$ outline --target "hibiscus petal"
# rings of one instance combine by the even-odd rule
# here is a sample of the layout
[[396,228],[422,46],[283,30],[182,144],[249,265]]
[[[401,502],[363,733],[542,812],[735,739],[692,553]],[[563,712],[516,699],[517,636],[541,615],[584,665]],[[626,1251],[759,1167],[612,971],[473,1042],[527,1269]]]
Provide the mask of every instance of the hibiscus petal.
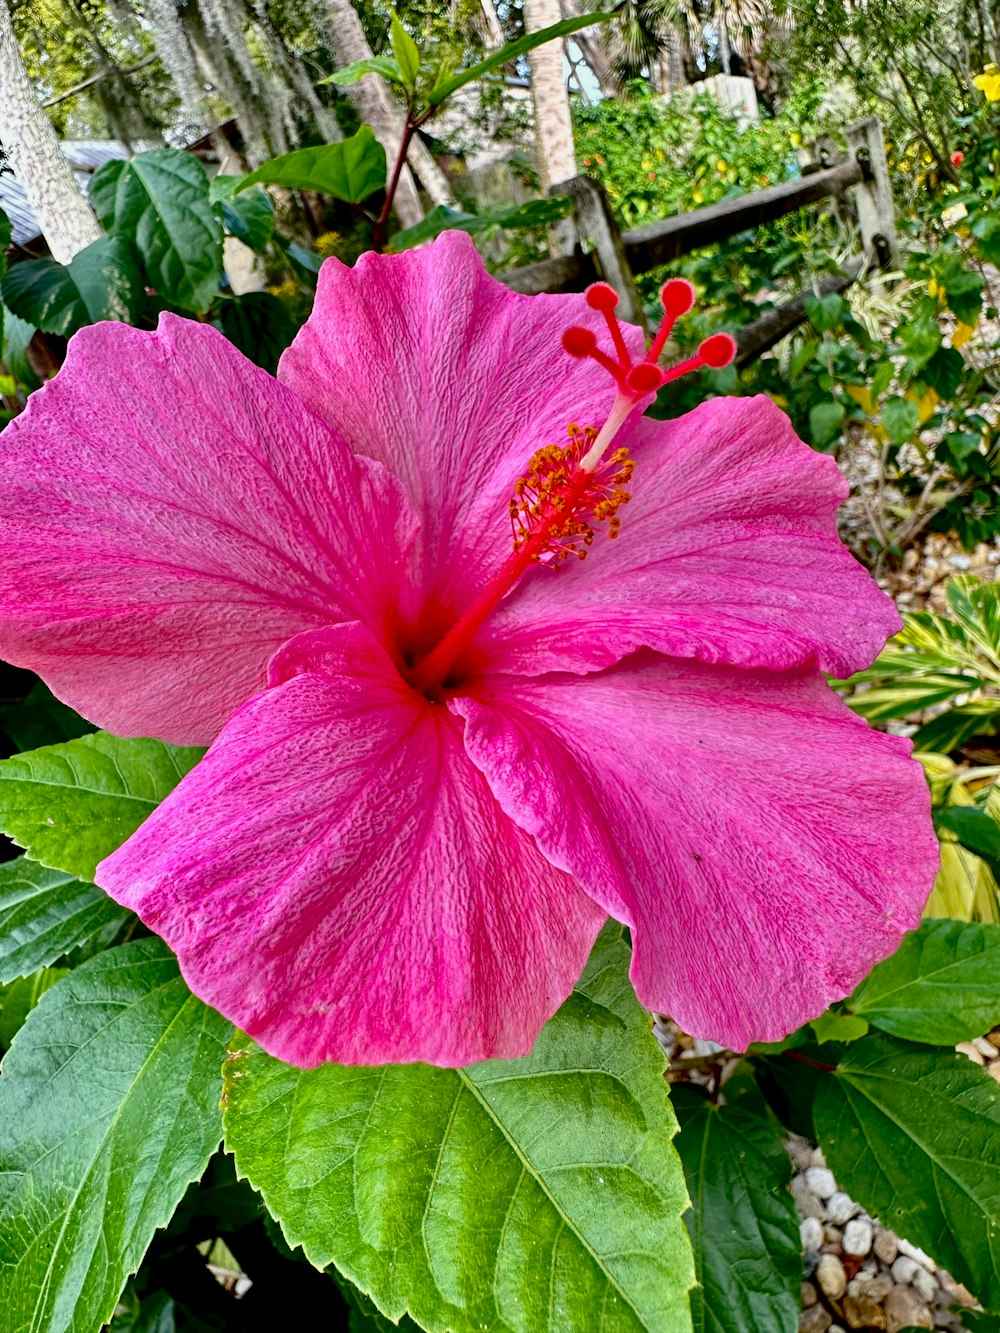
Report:
[[[532,453],[543,443],[565,443],[568,423],[602,424],[615,399],[610,376],[592,361],[573,360],[561,347],[561,333],[572,324],[594,327],[604,345],[611,345],[602,317],[587,308],[582,295],[517,295],[487,274],[469,236],[452,231],[430,245],[392,257],[366,252],[351,269],[331,258],[322,268],[313,313],[279,363],[279,378],[334,427],[359,454],[380,460],[402,480],[420,515],[423,529],[423,566],[416,579],[433,597],[458,609],[510,553],[511,539],[507,502]],[[632,349],[642,346],[639,330],[626,330]]]
[[644,655],[601,674],[526,681],[495,677],[476,698],[457,699],[451,706],[467,719],[466,748],[509,815],[536,839],[545,853],[633,931],[632,982],[646,1007],[669,1014],[688,1032],[742,1050],[753,1040],[776,1040],[843,996],[915,926],[931,887],[938,858],[923,770],[908,757],[909,742],[870,731],[812,672],[754,673]]
[[65,365],[6,430],[0,443],[0,657],[41,673],[55,693],[91,720],[122,734],[153,734],[178,743],[207,743],[234,708],[263,684],[267,661],[278,645],[304,629],[342,619],[375,620],[396,597],[401,558],[413,528],[398,483],[374,464],[359,463],[334,433],[209,326],[165,315],[155,334],[108,322],[84,329],[71,341]]
[[275,686],[249,701],[226,725],[207,755],[132,838],[98,868],[97,882],[171,944],[191,989],[256,1038],[270,1053],[305,1068],[327,1061],[368,1064],[420,1060],[447,1066],[524,1054],[579,976],[605,916],[566,874],[550,866],[531,840],[507,819],[462,748],[462,723],[442,707],[428,704],[403,685],[384,652],[356,625],[305,633],[281,652],[274,665]]
[[639,647],[735,665],[784,670],[816,661],[823,671],[845,676],[868,665],[901,623],[892,603],[838,540],[835,514],[849,487],[832,459],[816,453],[797,438],[787,417],[765,395],[749,399],[714,399],[675,421],[642,423],[627,442],[637,465],[630,487],[633,499],[621,510],[621,534],[614,543],[598,538],[583,565],[572,563],[553,584],[553,570],[534,570],[495,614],[480,638],[494,669],[534,675],[553,670],[583,671],[606,666]]

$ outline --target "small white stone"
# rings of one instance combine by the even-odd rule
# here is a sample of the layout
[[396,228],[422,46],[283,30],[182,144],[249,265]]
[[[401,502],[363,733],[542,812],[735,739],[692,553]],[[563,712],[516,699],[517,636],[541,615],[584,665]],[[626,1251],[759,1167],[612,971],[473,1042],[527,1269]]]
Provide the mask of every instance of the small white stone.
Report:
[[695,1039],[693,1043],[693,1052],[695,1056],[702,1058],[710,1057],[720,1053],[726,1048],[716,1043],[708,1040],[700,1039]]
[[812,1193],[822,1200],[828,1200],[837,1190],[836,1182],[832,1172],[825,1167],[813,1166],[804,1171],[805,1181]]
[[891,1266],[891,1276],[896,1284],[902,1286],[910,1284],[915,1274],[919,1269],[919,1265],[910,1257],[900,1255]]
[[987,1061],[993,1059],[1000,1053],[992,1042],[983,1037],[975,1037],[972,1043],[980,1053],[984,1056]]
[[963,1042],[956,1045],[955,1051],[965,1055],[975,1063],[981,1065],[985,1065],[985,1060],[981,1052],[970,1042]]
[[822,1149],[818,1147],[813,1149],[811,1156],[811,1165],[818,1167],[826,1167],[826,1162],[825,1157]]
[[802,1173],[793,1177],[790,1186],[790,1191],[796,1203],[799,1213],[803,1217],[823,1218],[823,1206],[809,1188]]
[[843,1238],[843,1247],[845,1254],[860,1257],[866,1256],[870,1252],[873,1241],[873,1228],[871,1222],[862,1218],[856,1218],[848,1222],[845,1228]]
[[894,1232],[887,1230],[880,1230],[875,1237],[874,1246],[874,1253],[883,1264],[891,1265],[895,1260],[898,1253],[898,1243]]
[[957,554],[947,557],[948,563],[954,568],[961,571],[966,571],[970,569],[972,561],[970,556]]
[[812,1148],[808,1142],[796,1135],[789,1135],[785,1142],[785,1146],[797,1170],[801,1171],[806,1169],[811,1164]]
[[911,1244],[907,1240],[899,1239],[898,1248],[901,1254],[910,1257],[929,1272],[933,1273],[936,1266],[933,1260],[920,1248]]
[[804,1251],[818,1252],[824,1240],[824,1229],[819,1219],[814,1217],[806,1217],[800,1224],[800,1234],[802,1247]]
[[826,1210],[828,1218],[834,1223],[841,1225],[845,1224],[860,1211],[860,1206],[856,1203],[844,1192],[837,1190],[826,1202]]
[[933,1275],[922,1267],[918,1267],[916,1272],[911,1280],[911,1284],[920,1297],[928,1303],[932,1302],[938,1293],[938,1285]]
[[836,1255],[828,1254],[822,1254],[816,1272],[816,1280],[825,1294],[832,1300],[838,1300],[846,1293],[847,1279],[843,1264]]

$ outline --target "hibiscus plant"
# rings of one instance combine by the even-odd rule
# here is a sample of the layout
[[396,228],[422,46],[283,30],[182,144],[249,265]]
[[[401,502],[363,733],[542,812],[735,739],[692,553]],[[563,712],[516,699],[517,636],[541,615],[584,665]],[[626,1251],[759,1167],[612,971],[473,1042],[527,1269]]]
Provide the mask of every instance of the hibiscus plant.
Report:
[[[0,1321],[4,1333],[273,1328],[297,1316],[292,1290],[351,1330],[794,1333],[803,1261],[786,1134],[818,1144],[842,1189],[991,1307],[1000,1310],[1000,1085],[956,1049],[1000,1023],[1000,924],[921,917],[940,864],[927,781],[908,739],[872,728],[827,680],[872,684],[872,663],[901,623],[891,601],[840,542],[835,515],[849,488],[832,458],[805,445],[770,397],[714,397],[667,421],[645,415],[679,377],[726,367],[735,343],[717,331],[668,369],[660,358],[693,305],[690,283],[666,281],[655,338],[619,321],[611,287],[531,298],[488,275],[466,227],[390,246],[393,172],[365,128],[348,141],[279,158],[244,180],[208,184],[163,149],[98,171],[93,196],[109,233],[67,268],[15,265],[2,288],[8,305],[71,337],[63,364],[0,434],[0,657],[5,659],[0,824],[19,853],[0,867]],[[261,341],[267,305],[234,314],[219,286],[222,232],[273,240],[273,212],[260,184],[307,184],[370,212],[370,247],[351,267],[333,257],[320,268],[312,313]],[[394,28],[394,55],[375,70],[405,88],[411,130],[471,73],[423,78],[412,38]],[[315,278],[308,256],[282,239],[283,253]]]

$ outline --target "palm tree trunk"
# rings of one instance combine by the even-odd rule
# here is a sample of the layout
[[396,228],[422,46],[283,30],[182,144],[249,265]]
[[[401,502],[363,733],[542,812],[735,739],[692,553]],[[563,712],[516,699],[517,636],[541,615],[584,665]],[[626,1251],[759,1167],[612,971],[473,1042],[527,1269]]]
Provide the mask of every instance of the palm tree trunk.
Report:
[[[536,152],[543,189],[573,178],[577,173],[569,101],[563,70],[563,41],[553,41],[536,48],[529,55],[531,74],[531,92],[534,109]],[[524,0],[524,20],[526,32],[536,32],[561,20],[559,0]]]
[[54,258],[67,264],[77,252],[99,238],[101,233],[96,219],[77,183],[67,160],[62,152],[54,129],[34,93],[20,52],[6,0],[0,0],[0,144],[15,175],[24,189],[41,231]]

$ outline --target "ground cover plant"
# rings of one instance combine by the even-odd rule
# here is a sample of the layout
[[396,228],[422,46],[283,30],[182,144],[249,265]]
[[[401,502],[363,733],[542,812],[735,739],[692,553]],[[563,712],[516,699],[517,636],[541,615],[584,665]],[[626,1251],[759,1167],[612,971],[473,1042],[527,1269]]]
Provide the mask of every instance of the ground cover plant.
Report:
[[[998,530],[994,281],[1000,76],[980,64],[950,165],[907,230],[900,269],[846,295],[811,297],[806,324],[769,357],[736,369],[731,330],[829,268],[852,227],[829,214],[786,220],[694,256],[643,283],[652,336],[619,321],[614,289],[524,298],[495,279],[480,252],[533,254],[570,205],[547,195],[488,208],[439,206],[403,227],[396,202],[409,146],[459,91],[595,20],[574,17],[464,65],[437,26],[390,14],[384,49],[335,72],[334,91],[377,76],[404,116],[395,158],[368,125],[211,178],[194,154],[164,146],[99,166],[89,187],[101,234],[67,261],[23,255],[2,274],[4,424],[0,443],[0,828],[9,840],[0,872],[0,1316],[3,1333],[164,1333],[272,1329],[314,1306],[328,1326],[364,1330],[759,1331],[1000,1326],[1000,993],[1000,598],[995,584],[956,576],[943,607],[898,614],[879,584],[928,530],[973,552]],[[825,124],[816,80],[745,135],[711,100],[637,97],[575,108],[578,153],[628,225],[794,176],[801,146]],[[343,231],[311,245],[286,207],[290,190],[326,200]],[[875,1236],[899,1238],[914,1272],[887,1299],[872,1253]],[[237,295],[228,267],[235,239],[267,265],[271,288]],[[853,478],[851,555],[835,524],[849,490],[838,460]]]

